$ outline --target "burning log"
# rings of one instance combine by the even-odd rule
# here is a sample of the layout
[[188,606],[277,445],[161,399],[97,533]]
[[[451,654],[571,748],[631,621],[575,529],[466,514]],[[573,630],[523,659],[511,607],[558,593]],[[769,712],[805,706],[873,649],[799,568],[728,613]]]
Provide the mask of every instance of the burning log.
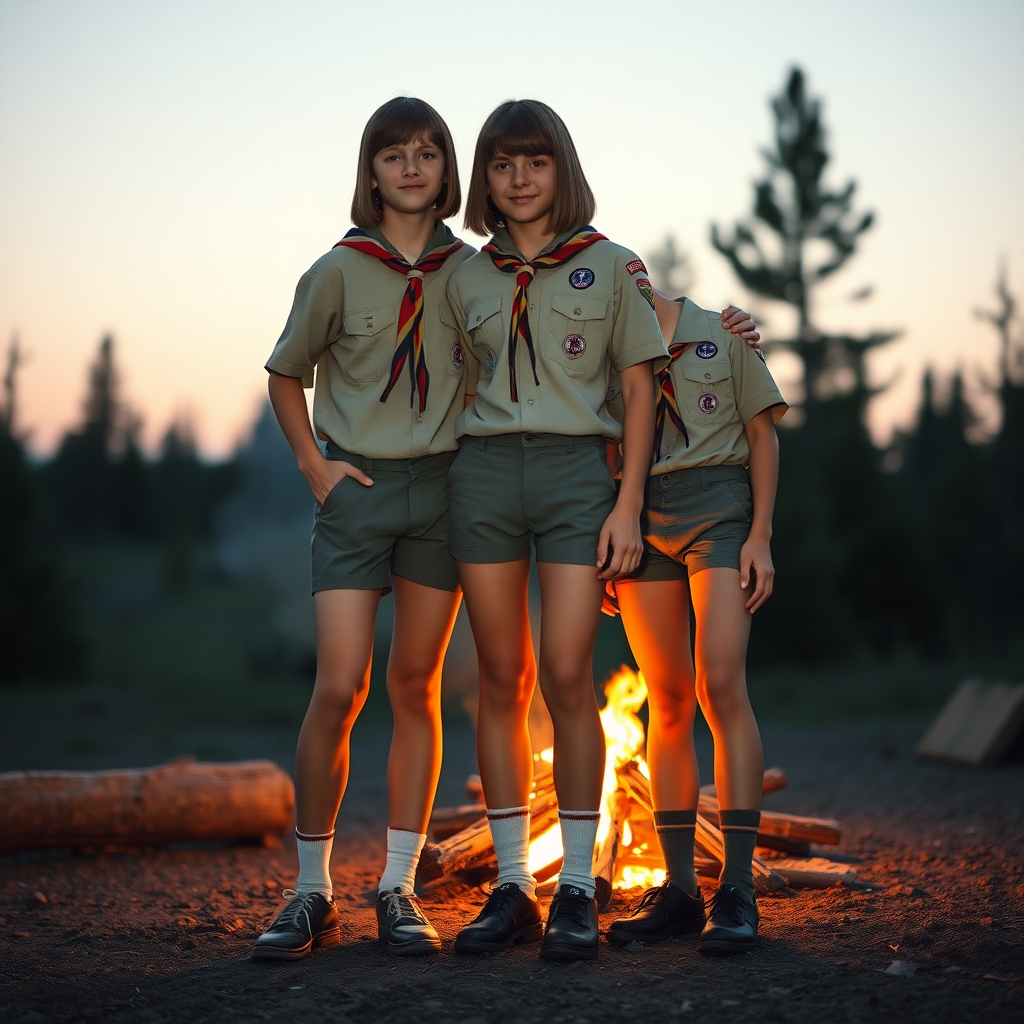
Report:
[[[483,817],[440,842],[426,844],[419,860],[419,874],[425,880],[433,880],[457,871],[485,865],[494,855],[492,838],[487,817]],[[557,822],[558,807],[550,765],[542,761],[535,761],[534,789],[530,799],[531,827],[531,840],[546,831]]]
[[[617,774],[622,786],[649,817],[653,817],[653,808],[649,780],[640,772],[636,762],[630,762],[619,769]],[[719,828],[698,812],[695,840],[696,849],[720,864],[724,861],[724,840]],[[786,881],[755,855],[752,862],[754,882],[758,891],[763,893],[780,891],[786,887]]]
[[623,826],[627,819],[630,803],[628,795],[621,790],[616,790],[609,799],[610,822],[608,830],[598,849],[593,869],[596,886],[596,895],[599,908],[603,909],[610,903],[615,872],[617,855],[622,837]]
[[265,760],[218,764],[200,763],[187,756],[153,768],[106,771],[25,771],[0,774],[0,852],[52,847],[156,846],[179,841],[255,838],[281,835],[292,828],[294,819],[294,788],[290,777],[275,763]]

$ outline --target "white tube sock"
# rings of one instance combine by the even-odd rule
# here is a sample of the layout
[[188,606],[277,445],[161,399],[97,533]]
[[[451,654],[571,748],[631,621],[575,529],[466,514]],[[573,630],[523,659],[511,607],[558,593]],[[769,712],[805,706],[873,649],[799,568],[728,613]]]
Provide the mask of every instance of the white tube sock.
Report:
[[414,890],[415,875],[420,855],[426,840],[426,835],[404,830],[388,828],[387,833],[387,858],[385,868],[378,886],[378,892],[393,892],[397,889],[406,894],[412,894]]
[[528,869],[530,829],[530,814],[528,806],[487,810],[487,815],[498,864],[498,884],[513,882],[532,898],[536,898],[536,880]]
[[296,830],[296,834],[299,863],[299,873],[296,889],[297,893],[302,895],[314,892],[319,892],[330,899],[333,893],[329,864],[335,831],[318,835],[305,835]]
[[588,897],[593,897],[596,890],[593,868],[594,851],[600,815],[599,811],[581,811],[559,810],[559,818],[564,852],[563,863],[559,876],[559,886],[568,884],[583,890]]

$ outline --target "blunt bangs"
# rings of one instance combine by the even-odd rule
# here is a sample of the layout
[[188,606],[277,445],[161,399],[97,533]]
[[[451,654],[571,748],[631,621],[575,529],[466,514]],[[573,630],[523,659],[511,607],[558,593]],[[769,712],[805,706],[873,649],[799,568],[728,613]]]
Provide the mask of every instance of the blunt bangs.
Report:
[[413,97],[398,97],[385,103],[373,113],[365,126],[360,145],[356,184],[351,211],[353,223],[362,226],[381,223],[382,216],[379,197],[371,183],[373,175],[372,162],[375,155],[387,147],[405,145],[422,138],[437,147],[444,155],[446,183],[442,185],[436,204],[439,219],[443,220],[456,215],[461,205],[461,193],[454,145],[447,125],[435,109],[424,101]]

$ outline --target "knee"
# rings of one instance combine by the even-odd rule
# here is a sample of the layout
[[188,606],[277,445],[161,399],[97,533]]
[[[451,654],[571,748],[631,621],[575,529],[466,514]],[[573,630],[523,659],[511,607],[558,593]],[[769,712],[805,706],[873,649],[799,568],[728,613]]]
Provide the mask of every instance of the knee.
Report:
[[438,702],[439,679],[433,669],[410,667],[402,669],[389,669],[387,677],[387,689],[393,712],[428,717]]
[[357,680],[327,680],[318,675],[310,707],[315,710],[317,718],[330,724],[340,726],[356,717],[364,704],[369,690],[369,679]]
[[596,708],[596,699],[592,680],[587,672],[581,673],[578,666],[548,664],[543,667],[541,674],[541,689],[549,712],[553,718],[576,716],[586,711],[591,707]]
[[535,682],[534,672],[531,667],[502,666],[486,673],[481,672],[480,683],[480,707],[490,712],[498,714],[527,714],[532,698]]
[[649,691],[650,711],[652,722],[659,729],[666,732],[681,730],[687,731],[693,728],[696,705],[696,696],[693,686],[691,685],[683,689],[659,690],[656,697],[654,688]]
[[702,710],[707,718],[727,718],[750,707],[743,672],[725,667],[709,667],[698,674],[696,687]]

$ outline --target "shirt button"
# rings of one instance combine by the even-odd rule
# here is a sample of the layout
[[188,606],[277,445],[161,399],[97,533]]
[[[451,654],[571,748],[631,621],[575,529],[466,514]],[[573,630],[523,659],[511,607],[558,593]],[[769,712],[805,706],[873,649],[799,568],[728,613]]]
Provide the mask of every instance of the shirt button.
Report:
[[711,378],[711,374],[709,373],[705,373],[705,379],[710,380]]
[[481,322],[482,318],[482,317],[479,313],[476,318],[476,322],[478,323]]
[[532,398],[527,400],[527,404],[532,405],[534,404],[534,398],[533,400]]
[[422,413],[421,415],[416,416],[416,422],[418,423],[422,423],[423,419]]
[[580,316],[582,311],[580,307],[576,307],[575,309],[574,307],[574,315],[579,316],[579,314]]
[[536,307],[535,308],[535,304],[530,304],[529,307],[529,311],[534,311]]

